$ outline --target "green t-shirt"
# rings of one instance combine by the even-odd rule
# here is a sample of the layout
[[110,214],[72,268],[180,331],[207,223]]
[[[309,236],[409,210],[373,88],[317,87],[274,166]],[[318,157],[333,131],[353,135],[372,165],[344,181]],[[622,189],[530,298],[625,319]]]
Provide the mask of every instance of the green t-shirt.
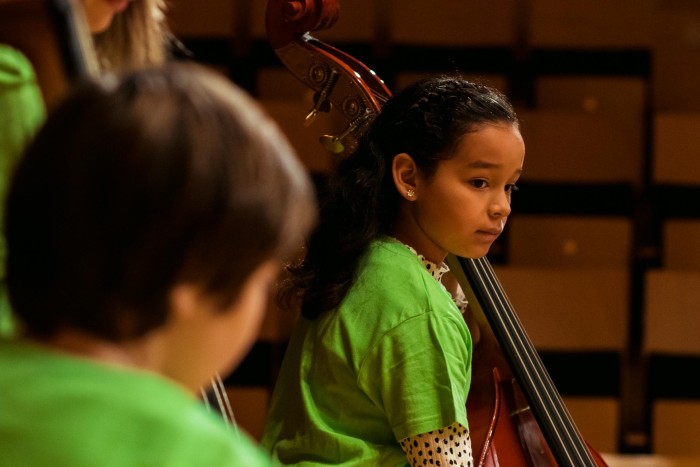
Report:
[[472,341],[463,318],[447,292],[424,268],[419,258],[404,245],[392,239],[386,238],[372,244],[361,262],[356,282],[339,308],[312,321],[301,318],[293,333],[273,396],[261,445],[284,465],[403,466],[408,462],[398,442],[404,438],[441,428],[458,422],[467,427],[466,401],[471,379]]
[[27,344],[0,339],[0,467],[40,467],[180,466],[184,467],[271,466],[271,461],[244,435],[228,427],[221,418],[175,384],[155,374],[106,366],[93,361],[60,354]]
[[4,282],[6,249],[4,236],[2,232],[4,203],[13,170],[25,147],[45,118],[45,108],[32,65],[22,53],[4,44],[0,44],[0,336],[12,334],[13,325]]

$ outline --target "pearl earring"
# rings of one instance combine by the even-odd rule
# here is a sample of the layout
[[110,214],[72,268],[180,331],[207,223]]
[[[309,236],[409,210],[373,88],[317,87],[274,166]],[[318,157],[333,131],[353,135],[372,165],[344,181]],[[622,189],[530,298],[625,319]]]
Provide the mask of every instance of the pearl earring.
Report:
[[415,191],[413,189],[409,189],[408,191],[407,189],[406,195],[407,197],[412,198],[415,196]]

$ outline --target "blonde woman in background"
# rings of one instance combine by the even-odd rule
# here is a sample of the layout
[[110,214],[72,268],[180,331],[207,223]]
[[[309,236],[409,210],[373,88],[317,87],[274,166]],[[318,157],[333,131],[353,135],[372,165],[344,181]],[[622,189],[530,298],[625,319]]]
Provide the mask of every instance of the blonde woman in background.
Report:
[[[166,19],[166,3],[162,0],[82,0],[85,22],[93,40],[100,72],[121,72],[162,64],[168,60],[171,44],[175,43],[169,31]],[[44,120],[46,113],[46,108],[33,66],[23,53],[8,45],[0,43],[0,201],[4,200],[10,177],[24,148]],[[4,268],[6,252],[5,239],[0,234],[0,336],[13,334],[14,326],[5,290],[5,272]],[[4,209],[0,208],[0,224],[2,220]]]
[[82,0],[89,29],[93,36],[100,67],[104,70],[112,70],[123,71],[163,63],[167,59],[172,39],[166,20],[166,3],[162,0]]

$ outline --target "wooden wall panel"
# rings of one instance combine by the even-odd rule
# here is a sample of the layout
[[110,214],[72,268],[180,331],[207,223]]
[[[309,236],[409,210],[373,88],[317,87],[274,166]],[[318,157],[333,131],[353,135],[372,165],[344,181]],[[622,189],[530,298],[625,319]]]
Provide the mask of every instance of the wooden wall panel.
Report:
[[507,227],[507,256],[509,265],[517,266],[574,267],[617,267],[623,269],[630,263],[632,226],[629,219],[618,217],[583,217],[559,215],[520,215],[516,213],[509,221]]

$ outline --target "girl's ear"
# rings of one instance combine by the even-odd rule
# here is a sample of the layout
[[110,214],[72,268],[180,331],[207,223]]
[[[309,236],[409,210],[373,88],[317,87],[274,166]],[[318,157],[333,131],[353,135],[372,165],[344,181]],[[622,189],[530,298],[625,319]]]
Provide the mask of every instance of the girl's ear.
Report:
[[195,315],[201,306],[201,298],[199,289],[191,284],[178,284],[170,291],[170,298],[171,316],[180,319],[186,319]]
[[418,169],[414,161],[410,155],[406,153],[400,153],[393,158],[392,165],[392,172],[394,183],[400,195],[407,200],[413,201],[418,197],[417,189]]

